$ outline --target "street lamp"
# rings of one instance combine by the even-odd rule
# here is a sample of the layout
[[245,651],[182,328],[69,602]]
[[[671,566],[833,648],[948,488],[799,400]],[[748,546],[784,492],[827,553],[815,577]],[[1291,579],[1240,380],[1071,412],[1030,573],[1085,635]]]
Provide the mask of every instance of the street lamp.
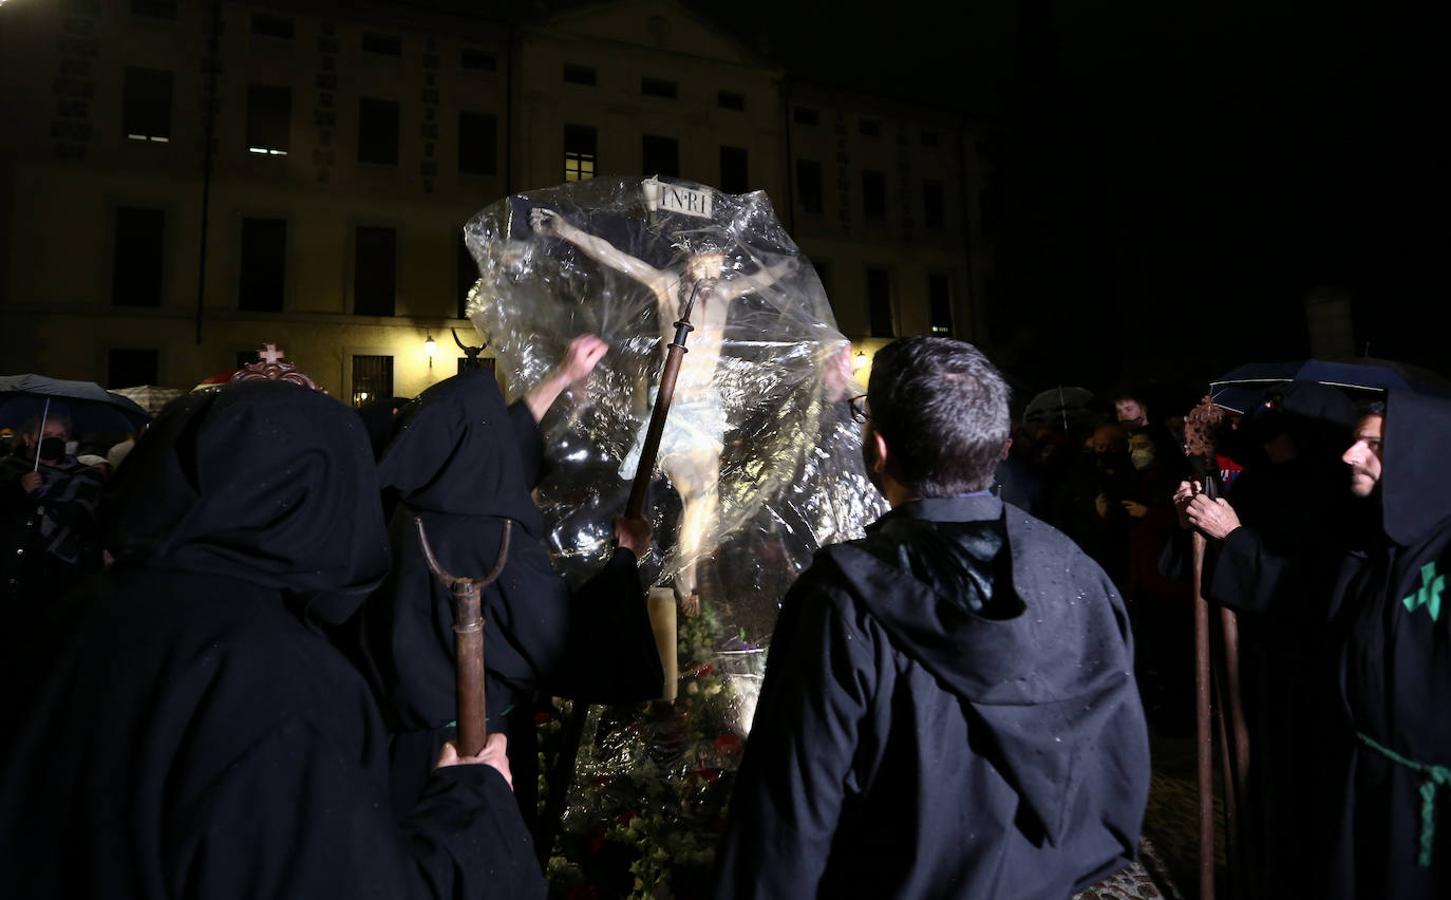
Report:
[[436,353],[437,348],[437,344],[429,332],[426,337],[424,344],[425,353],[428,358],[428,365],[431,370],[433,367],[433,359]]
[[853,362],[853,371],[860,371],[868,365],[868,358],[865,351],[860,350],[854,355]]

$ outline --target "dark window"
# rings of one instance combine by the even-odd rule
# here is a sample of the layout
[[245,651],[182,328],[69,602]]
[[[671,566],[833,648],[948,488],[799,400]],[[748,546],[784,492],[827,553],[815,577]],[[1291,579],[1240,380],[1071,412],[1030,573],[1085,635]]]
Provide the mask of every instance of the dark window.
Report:
[[253,13],[251,19],[251,30],[253,34],[276,38],[289,39],[294,38],[294,23],[292,19],[284,17],[262,13]]
[[387,165],[396,165],[398,161],[399,111],[397,102],[362,98],[359,107],[358,154],[359,162]]
[[395,315],[396,273],[396,232],[392,227],[357,227],[355,246],[354,277],[354,313],[359,315],[390,316]]
[[377,355],[353,355],[352,360],[352,381],[353,403],[355,407],[380,398],[391,398],[393,394],[393,357]]
[[276,312],[283,310],[286,272],[286,250],[287,228],[285,220],[277,219],[243,218],[242,223],[238,307],[242,310]]
[[162,210],[137,208],[117,208],[115,216],[114,252],[112,295],[112,304],[126,306],[159,306],[161,301],[164,251],[164,214]]
[[597,145],[596,129],[588,126],[564,125],[564,164],[566,181],[588,180],[595,177],[597,165],[596,149]]
[[131,0],[131,10],[133,14],[156,18],[176,19],[177,15],[178,0]]
[[933,131],[923,131],[920,136],[920,142],[922,147],[927,148],[937,148],[940,144],[940,133]]
[[247,124],[247,148],[250,153],[261,155],[285,156],[290,148],[291,88],[251,84],[248,89]]
[[928,288],[931,316],[931,330],[933,334],[952,336],[953,330],[953,323],[950,280],[947,275],[933,274],[928,277]]
[[924,213],[924,223],[927,228],[942,229],[945,224],[944,199],[944,184],[939,181],[925,181],[923,187]]
[[880,221],[886,218],[885,176],[882,172],[866,170],[862,174],[862,193],[863,213],[866,219]]
[[592,67],[579,65],[565,64],[563,68],[563,80],[567,83],[588,86],[595,86],[597,82],[596,70]]
[[874,337],[895,337],[894,315],[891,292],[890,273],[886,268],[868,267],[866,271],[870,335]]
[[803,212],[817,214],[823,213],[823,190],[822,167],[819,162],[813,160],[797,159],[796,166],[797,194],[800,207]]
[[744,148],[722,146],[720,150],[720,189],[726,193],[739,194],[749,192],[748,151]]
[[642,135],[642,174],[679,177],[679,152],[678,141],[673,138],[651,135]]
[[641,82],[641,93],[646,96],[670,99],[677,99],[677,83],[673,81],[644,77]]
[[829,297],[831,293],[831,267],[828,261],[813,261],[813,267],[821,283],[823,290]]
[[871,137],[879,137],[881,133],[881,124],[880,120],[872,118],[864,118],[859,120],[858,126],[860,135]]
[[122,388],[159,384],[159,351],[155,349],[117,349],[108,350],[108,365],[107,386],[111,388]]
[[744,95],[732,92],[722,91],[718,93],[718,106],[723,109],[739,111],[744,111],[746,102]]
[[245,366],[259,362],[258,352],[255,350],[245,350],[236,352],[236,360],[235,367],[239,369]]
[[126,67],[123,94],[123,134],[130,139],[142,141],[169,142],[171,135],[172,74],[167,71]]
[[798,106],[793,109],[793,120],[796,124],[807,125],[815,125],[819,124],[819,112],[816,108]]
[[365,52],[393,56],[401,56],[401,42],[400,37],[369,32],[365,32],[362,37],[362,48]]
[[464,112],[459,115],[459,171],[463,173],[489,175],[495,174],[497,159],[497,121],[495,115]]
[[466,307],[469,294],[479,277],[479,269],[467,246],[464,236],[460,234],[456,252],[457,315],[459,319],[466,318]]
[[475,48],[465,47],[460,50],[460,67],[467,70],[494,72],[498,70],[497,58],[494,53]]

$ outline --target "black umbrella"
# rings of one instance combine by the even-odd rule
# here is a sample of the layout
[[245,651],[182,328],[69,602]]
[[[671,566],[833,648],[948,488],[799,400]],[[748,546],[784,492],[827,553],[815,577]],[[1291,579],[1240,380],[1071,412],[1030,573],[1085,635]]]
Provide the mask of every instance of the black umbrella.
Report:
[[137,431],[149,421],[150,417],[143,408],[131,400],[109,392],[91,382],[61,380],[33,374],[0,376],[0,426],[16,428],[33,419],[46,419],[62,409],[67,413],[76,432],[97,432],[128,433]]
[[1348,360],[1327,360],[1311,359],[1288,362],[1247,364],[1236,368],[1210,383],[1210,397],[1215,404],[1233,412],[1244,413],[1259,403],[1268,389],[1276,385],[1293,381],[1311,381],[1352,391],[1372,393],[1395,389],[1451,396],[1451,382],[1434,372],[1409,364],[1367,357]]

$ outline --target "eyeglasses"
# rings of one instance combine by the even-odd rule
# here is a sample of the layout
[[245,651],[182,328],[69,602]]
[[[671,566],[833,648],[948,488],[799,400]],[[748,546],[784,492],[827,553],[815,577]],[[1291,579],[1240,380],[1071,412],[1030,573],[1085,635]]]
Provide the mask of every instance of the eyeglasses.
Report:
[[864,424],[871,418],[866,405],[867,395],[863,394],[854,396],[849,400],[850,412],[853,420],[860,424]]

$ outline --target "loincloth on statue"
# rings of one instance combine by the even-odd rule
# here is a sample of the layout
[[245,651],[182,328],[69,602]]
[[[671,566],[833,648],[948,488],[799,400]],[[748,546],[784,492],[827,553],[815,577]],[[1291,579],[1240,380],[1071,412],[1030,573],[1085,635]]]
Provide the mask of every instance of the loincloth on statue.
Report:
[[[723,438],[730,426],[717,392],[711,391],[707,396],[686,398],[677,395],[672,402],[661,437],[657,463],[671,456],[706,450],[719,454],[724,448]],[[649,428],[649,418],[642,422],[632,446],[622,462],[619,471],[621,477],[628,480],[634,477]],[[651,388],[652,410],[658,389]]]

